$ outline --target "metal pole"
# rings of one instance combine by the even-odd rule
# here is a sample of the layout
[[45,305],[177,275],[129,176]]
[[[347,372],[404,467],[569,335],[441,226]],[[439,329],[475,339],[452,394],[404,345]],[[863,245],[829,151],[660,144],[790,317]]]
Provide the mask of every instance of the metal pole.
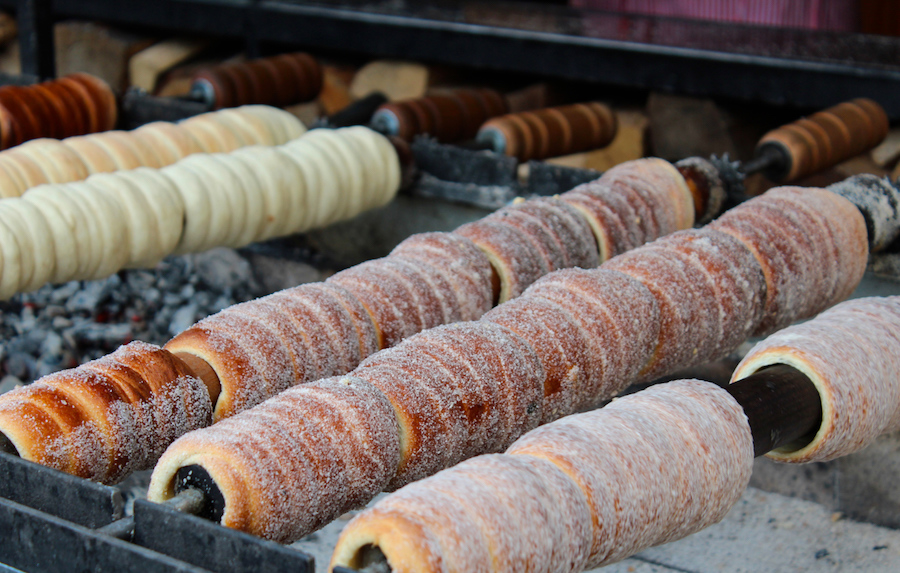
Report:
[[21,72],[35,77],[40,80],[50,79],[56,76],[53,28],[52,7],[52,0],[17,0],[17,22],[19,33]]

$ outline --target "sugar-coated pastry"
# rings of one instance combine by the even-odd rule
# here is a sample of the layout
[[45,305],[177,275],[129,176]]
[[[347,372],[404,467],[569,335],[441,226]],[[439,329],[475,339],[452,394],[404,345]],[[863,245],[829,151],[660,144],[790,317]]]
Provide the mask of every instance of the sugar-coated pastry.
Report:
[[151,480],[148,499],[162,501],[175,495],[175,478],[179,468],[198,464],[214,479],[225,500],[224,525],[283,542],[295,539],[327,523],[347,511],[363,504],[383,488],[395,471],[399,460],[398,432],[390,402],[372,385],[355,377],[334,377],[293,388],[259,406],[216,424],[202,432],[192,432],[177,440],[163,455]]
[[500,302],[519,296],[529,285],[542,276],[555,270],[576,266],[583,267],[595,267],[599,262],[597,248],[589,227],[574,208],[558,199],[549,198],[519,202],[504,208],[480,220],[462,226],[453,232],[469,239],[485,252],[500,280]]
[[770,336],[757,344],[736,368],[731,381],[740,380],[768,366],[779,364],[791,366],[806,375],[816,386],[822,402],[822,422],[813,438],[783,447],[766,454],[774,460],[793,463],[826,461],[849,454],[866,446],[881,434],[900,428],[900,385],[897,381],[897,370],[900,365],[900,297],[852,299],[826,311],[809,321],[789,327]]
[[214,419],[221,419],[253,406],[291,386],[351,371],[365,357],[377,350],[376,332],[367,311],[350,293],[337,286],[326,283],[302,285],[256,300],[232,306],[194,325],[168,342],[165,348],[179,356],[190,355],[207,363],[214,371],[221,389],[215,404]]
[[[389,352],[376,354],[363,361],[353,374],[371,383],[386,395],[395,409],[400,429],[400,466],[387,488],[394,489],[480,453],[500,451],[519,435],[538,425],[543,391],[543,369],[533,348],[513,332],[501,326],[487,323],[460,323],[429,330],[407,339]],[[466,356],[458,352],[464,348]]]
[[545,373],[541,423],[546,423],[568,414],[596,406],[601,401],[620,392],[633,381],[652,355],[660,330],[660,307],[650,290],[639,281],[625,274],[605,269],[569,269],[550,274],[531,286],[521,298],[500,306],[486,314],[482,320],[498,323],[520,335],[536,350]]
[[375,556],[380,554],[396,573],[552,571],[580,571],[588,557],[592,540],[591,517],[584,495],[575,483],[551,462],[529,456],[485,455],[467,461],[427,479],[404,487],[353,519],[342,531],[330,565],[344,565],[360,570],[379,561]]
[[211,407],[206,388],[182,362],[160,348],[142,342],[132,342],[108,356],[71,370],[58,372],[0,396],[0,430],[21,457],[83,477],[107,483],[114,483],[131,472],[151,466],[176,436],[209,423]]
[[621,164],[609,170],[597,180],[582,185],[560,196],[562,200],[577,208],[587,220],[593,229],[599,248],[601,262],[644,243],[676,231],[692,227],[694,223],[694,210],[693,199],[682,175],[668,162],[655,158],[647,158]]
[[397,573],[434,572],[580,571],[618,561],[648,547],[683,537],[721,520],[746,488],[752,467],[753,447],[749,425],[739,404],[729,394],[715,385],[695,380],[684,380],[657,386],[616,401],[602,409],[566,418],[532,431],[515,442],[504,455],[479,456],[399,490],[358,515],[343,529],[330,564],[360,568],[384,560]]
[[452,293],[447,291],[442,286],[436,287],[448,311],[446,323],[462,320],[476,320],[491,308],[493,301],[493,296],[491,280],[492,268],[487,257],[472,241],[454,233],[431,232],[413,235],[403,241],[391,251],[391,258],[420,266],[436,284],[449,283]]
[[790,187],[777,188],[732,209],[711,223],[709,227],[735,236],[753,251],[764,272],[767,292],[765,314],[754,335],[763,335],[815,314],[847,297],[862,278],[868,254],[866,224],[859,210],[843,197],[822,189]]

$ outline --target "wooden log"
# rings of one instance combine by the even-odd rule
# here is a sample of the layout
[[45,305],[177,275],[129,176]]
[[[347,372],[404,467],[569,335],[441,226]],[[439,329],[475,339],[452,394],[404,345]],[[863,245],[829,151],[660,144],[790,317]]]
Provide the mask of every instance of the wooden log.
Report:
[[155,39],[146,36],[123,31],[93,22],[69,21],[55,24],[56,73],[60,76],[80,71],[89,73],[103,79],[115,90],[121,91],[127,87],[129,62],[132,56],[151,45]]
[[171,38],[152,45],[133,55],[129,62],[129,82],[131,86],[136,86],[153,94],[161,76],[175,67],[196,56],[208,46],[209,42],[203,39]]

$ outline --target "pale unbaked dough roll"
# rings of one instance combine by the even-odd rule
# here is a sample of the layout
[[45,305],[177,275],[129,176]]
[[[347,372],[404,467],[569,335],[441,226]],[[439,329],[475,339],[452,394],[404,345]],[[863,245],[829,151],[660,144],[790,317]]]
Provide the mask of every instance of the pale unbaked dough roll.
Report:
[[270,132],[276,145],[281,145],[301,136],[306,132],[306,128],[296,116],[280,108],[264,105],[252,104],[220,111],[219,113],[226,112],[239,113],[257,118],[263,121]]
[[226,153],[236,149],[242,145],[237,137],[228,128],[203,114],[186,119],[178,124],[194,137],[200,144],[205,153]]
[[195,237],[196,251],[201,251],[226,244],[233,233],[232,219],[242,220],[243,213],[233,212],[230,201],[224,196],[220,181],[213,176],[208,175],[208,157],[204,154],[190,157],[163,170],[163,174],[170,178],[182,196],[186,207],[185,229],[182,240],[190,236]]
[[568,414],[595,406],[601,401],[618,393],[632,382],[651,356],[660,332],[660,308],[651,291],[637,280],[622,273],[601,269],[588,270],[568,269],[547,276],[530,287],[521,298],[502,305],[486,314],[483,319],[503,325],[523,337],[537,352],[545,372],[542,423],[546,423]]
[[365,502],[381,490],[396,470],[399,458],[398,431],[390,402],[374,386],[350,376],[325,379],[291,389],[257,407],[201,431],[189,433],[178,440],[163,455],[152,477],[148,497],[155,502],[174,496],[175,477],[179,468],[194,464],[202,466],[216,482],[226,501],[222,524],[279,541],[289,541],[300,537]]
[[243,221],[240,227],[236,228],[237,236],[231,246],[238,247],[245,246],[255,241],[259,237],[264,224],[263,216],[266,211],[266,197],[260,190],[259,183],[257,179],[243,162],[233,160],[230,154],[213,154],[208,156],[212,164],[225,176],[230,178],[234,183],[233,189],[235,192],[233,196],[238,203],[236,212],[244,214]]
[[19,167],[13,160],[0,153],[0,177],[3,177],[0,181],[0,197],[4,198],[17,197],[21,196],[28,187],[26,180]]
[[724,390],[707,382],[684,380],[655,387],[613,402],[603,409],[566,418],[530,432],[513,444],[505,455],[482,456],[405,487],[352,519],[339,538],[331,565],[363,566],[366,547],[377,546],[395,572],[542,571],[579,571],[618,561],[648,547],[683,537],[721,520],[747,487],[754,453],[750,429],[740,405]]
[[120,142],[122,146],[125,146],[132,150],[140,162],[140,166],[158,169],[166,164],[155,150],[153,145],[143,138],[130,131],[112,131],[107,133],[110,138]]
[[[53,245],[53,264],[54,270],[46,281],[54,283],[60,283],[70,281],[77,271],[79,263],[79,252],[77,243],[75,239],[74,228],[69,226],[66,214],[51,201],[28,199],[27,195],[19,199],[30,204],[41,212],[41,216],[47,221],[47,233]],[[4,266],[4,273],[8,272],[8,268]]]
[[216,229],[227,228],[227,223],[222,222],[223,211],[212,199],[204,181],[200,174],[183,165],[178,164],[168,166],[160,171],[161,175],[168,178],[178,193],[185,208],[184,224],[180,240],[172,254],[179,255],[194,252],[201,252],[220,244],[219,240],[225,233],[214,234]]
[[289,145],[281,146],[279,150],[296,163],[305,176],[307,188],[322,190],[312,196],[315,200],[310,202],[309,208],[314,210],[314,220],[320,220],[324,221],[332,219],[340,208],[340,201],[344,200],[340,181],[337,175],[340,167],[333,156],[320,147],[306,141],[305,137],[292,141]]
[[[128,232],[129,258],[126,267],[145,267],[154,265],[164,256],[159,252],[160,232],[153,209],[148,198],[132,180],[112,174],[99,174],[90,178],[90,185],[118,203],[123,212]],[[37,190],[30,190],[24,197],[28,199]],[[83,226],[79,225],[75,229],[79,229]]]
[[87,168],[90,174],[112,172],[119,169],[117,162],[96,139],[88,136],[78,136],[63,140],[62,143],[74,151],[80,158]]
[[392,571],[399,573],[473,573],[535,571],[581,571],[587,559],[592,538],[590,514],[585,497],[576,484],[550,462],[528,456],[486,455],[464,462],[453,468],[399,490],[352,520],[344,529],[338,542],[330,567],[341,565],[362,569],[367,563],[364,549],[375,545],[388,559]]
[[647,158],[621,164],[609,170],[597,180],[581,185],[559,197],[580,210],[592,227],[599,246],[601,262],[618,254],[664,235],[693,226],[695,210],[692,197],[683,177],[672,164],[657,158]]
[[30,252],[22,254],[34,260],[34,267],[31,281],[22,285],[20,290],[27,292],[38,288],[55,277],[57,269],[57,251],[53,233],[48,218],[43,214],[46,210],[43,205],[39,206],[19,198],[13,200],[0,201],[0,218],[10,217],[18,220],[25,229],[32,248]]
[[278,173],[283,178],[286,189],[288,208],[285,223],[286,233],[293,233],[313,228],[316,220],[315,215],[318,208],[319,187],[313,185],[317,174],[312,174],[305,170],[287,153],[280,146],[271,150],[272,157],[270,160],[280,165]]
[[[97,236],[98,230],[82,223],[90,215],[84,212],[83,207],[68,194],[64,186],[46,185],[29,189],[22,198],[39,207],[44,204],[49,204],[48,211],[53,216],[58,214],[60,219],[54,219],[54,239],[57,245],[67,240],[74,244],[76,249],[73,266],[63,265],[67,272],[65,276],[58,272],[58,282],[88,279],[100,264],[95,244],[99,242]],[[60,220],[63,226],[59,228]]]
[[815,314],[847,297],[861,280],[868,256],[867,233],[864,218],[857,208],[846,199],[823,189],[784,187],[774,189],[727,212],[708,227],[735,236],[751,249],[762,267],[766,280],[767,296],[764,316],[754,334],[763,335]]
[[13,158],[21,162],[25,162],[36,167],[41,173],[41,180],[50,183],[61,183],[66,180],[59,167],[52,163],[54,162],[45,160],[43,155],[31,146],[23,145],[15,147]]
[[160,174],[159,170],[144,167],[133,170],[120,172],[113,175],[116,181],[127,181],[131,183],[144,195],[149,206],[158,232],[156,248],[158,258],[153,265],[173,251],[180,240],[184,224],[185,208],[180,196],[171,180]]
[[154,122],[132,131],[108,131],[67,138],[63,140],[37,139],[0,153],[1,173],[9,174],[8,180],[0,176],[0,197],[19,196],[31,187],[47,183],[65,183],[83,180],[90,174],[145,167],[158,168],[172,164],[191,154],[199,152],[229,152],[245,145],[282,145],[304,133],[306,129],[297,118],[283,110],[257,105],[217,111],[193,117],[178,123]]
[[737,381],[773,364],[786,364],[804,373],[816,386],[822,402],[822,423],[811,441],[788,445],[766,454],[774,460],[794,463],[827,461],[862,449],[883,433],[900,428],[900,385],[897,374],[900,363],[900,297],[872,298],[849,300],[823,313],[810,321],[789,327],[770,336],[756,345],[735,370],[732,381]]
[[195,171],[203,180],[209,193],[215,213],[224,211],[228,214],[212,215],[213,219],[220,222],[223,226],[227,220],[227,226],[210,232],[221,233],[222,238],[220,246],[237,247],[240,236],[244,231],[247,219],[246,196],[240,188],[237,181],[218,165],[211,154],[194,154],[178,164]]
[[91,140],[101,147],[114,162],[116,166],[116,170],[126,170],[135,169],[143,166],[143,161],[139,151],[132,145],[130,140],[126,137],[121,137],[121,132],[116,133],[112,132],[103,132],[103,133],[92,135]]
[[146,124],[133,131],[135,135],[146,140],[166,162],[165,165],[170,165],[191,154],[204,151],[198,141],[185,130],[170,122],[159,121]]
[[7,299],[17,292],[19,285],[23,284],[22,263],[23,254],[14,230],[0,219],[0,260],[3,266],[3,271],[0,275],[0,300]]
[[19,257],[19,271],[15,283],[18,291],[33,283],[37,261],[34,257],[35,245],[27,224],[24,220],[11,210],[3,210],[0,214],[0,219],[5,227],[15,235],[15,247]]
[[541,418],[540,407],[543,391],[543,371],[537,355],[529,344],[507,329],[493,324],[460,323],[432,329],[407,339],[389,352],[376,354],[364,360],[352,374],[370,382],[387,396],[395,410],[400,429],[400,463],[396,475],[386,487],[395,489],[480,453],[501,451],[516,437],[537,426]]
[[75,369],[58,372],[0,396],[0,430],[23,458],[83,477],[107,483],[114,483],[131,472],[151,466],[169,443],[181,434],[209,423],[211,407],[206,388],[183,363],[161,349],[145,343],[134,342],[99,360],[89,362]]
[[[355,158],[354,150],[340,131],[324,129],[316,129],[307,133],[301,140],[320,148],[332,157],[338,167],[336,174],[341,183],[340,199],[338,203],[336,212],[329,218],[323,220],[324,224],[347,218],[359,212],[365,203],[364,186],[364,179],[366,175],[362,169],[362,162]],[[379,177],[380,173],[373,173],[368,176],[374,179]]]
[[250,119],[245,118],[243,114],[227,113],[218,113],[210,116],[210,119],[229,130],[238,140],[240,146],[259,145],[272,145],[266,141],[269,141],[269,132],[263,127],[251,122],[257,118]]
[[39,155],[38,161],[54,167],[55,175],[49,182],[54,183],[62,183],[83,180],[89,175],[88,168],[77,153],[57,140],[49,139],[38,139],[27,142],[19,147],[21,151],[32,150]]
[[92,274],[92,279],[106,278],[122,269],[129,261],[131,249],[125,212],[120,202],[88,182],[80,181],[68,185],[61,191],[71,194],[73,199],[80,202],[86,209],[89,218],[82,221],[81,225],[88,225],[97,230],[101,246],[98,250],[99,264]]
[[293,223],[297,209],[294,194],[299,199],[305,199],[306,191],[302,178],[292,162],[285,156],[269,148],[255,146],[237,150],[228,157],[232,160],[241,163],[252,172],[258,181],[260,192],[264,197],[261,223],[255,240],[259,241],[294,233]]
[[373,163],[379,165],[384,171],[384,178],[383,193],[377,200],[376,207],[385,204],[392,200],[396,189],[400,186],[402,177],[401,168],[396,149],[389,139],[374,130],[361,126],[350,126],[343,131],[347,136],[361,142],[367,149],[378,149],[377,159]]
[[16,147],[2,152],[18,169],[19,174],[23,177],[28,188],[44,184],[49,183],[49,180],[42,168],[33,158],[30,154],[24,154]]

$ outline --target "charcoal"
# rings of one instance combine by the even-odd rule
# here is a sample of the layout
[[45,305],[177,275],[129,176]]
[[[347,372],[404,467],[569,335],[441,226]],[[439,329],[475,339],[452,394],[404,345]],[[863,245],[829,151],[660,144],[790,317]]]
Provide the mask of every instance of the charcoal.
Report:
[[168,332],[173,336],[181,332],[186,329],[198,319],[198,306],[194,303],[190,303],[180,308],[173,313],[169,325]]
[[[128,269],[100,281],[74,281],[59,285],[47,285],[33,292],[14,296],[11,300],[0,302],[0,392],[42,376],[104,356],[122,344],[136,339],[160,345],[198,320],[234,304],[267,294],[277,287],[292,286],[292,281],[307,282],[322,280],[322,272],[297,261],[296,253],[276,243],[262,245],[266,250],[265,264],[257,268],[253,257],[231,249],[216,249],[203,253],[168,258],[152,269]],[[280,270],[277,259],[279,254],[284,258]]]

